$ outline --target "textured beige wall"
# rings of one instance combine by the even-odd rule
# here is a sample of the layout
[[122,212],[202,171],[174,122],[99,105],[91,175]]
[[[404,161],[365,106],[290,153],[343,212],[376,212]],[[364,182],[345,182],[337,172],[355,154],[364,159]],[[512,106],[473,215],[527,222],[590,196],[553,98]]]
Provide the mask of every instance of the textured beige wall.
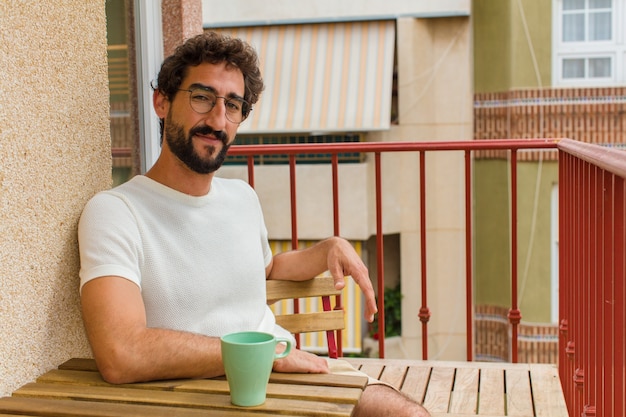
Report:
[[79,313],[78,284],[77,220],[87,199],[97,191],[109,187],[111,182],[111,162],[108,114],[105,1],[65,0],[32,1],[28,0],[0,0],[0,330],[0,395],[6,395],[43,372],[74,356],[90,355]]

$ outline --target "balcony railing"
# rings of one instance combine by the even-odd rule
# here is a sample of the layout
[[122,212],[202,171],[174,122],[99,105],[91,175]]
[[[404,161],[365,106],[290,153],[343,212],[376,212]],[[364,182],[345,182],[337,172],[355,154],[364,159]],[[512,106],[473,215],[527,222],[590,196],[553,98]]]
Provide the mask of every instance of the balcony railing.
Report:
[[519,150],[559,149],[559,170],[560,290],[559,299],[561,336],[559,351],[560,374],[569,410],[571,415],[626,415],[625,404],[625,304],[625,200],[626,153],[570,140],[499,140],[456,142],[408,142],[232,146],[230,154],[248,157],[248,183],[255,185],[255,155],[288,155],[289,171],[292,241],[296,247],[298,240],[298,216],[296,200],[296,154],[331,154],[331,159],[334,233],[340,235],[338,153],[362,153],[374,155],[377,281],[379,317],[379,355],[385,356],[384,331],[384,282],[383,205],[381,155],[390,153],[410,152],[419,154],[419,179],[420,213],[421,303],[418,313],[421,325],[423,359],[428,359],[428,326],[431,315],[427,288],[426,189],[426,154],[433,152],[460,151],[464,153],[465,243],[465,296],[467,361],[473,361],[473,306],[472,175],[472,152],[480,150],[505,150],[509,152],[510,174],[511,297],[508,317],[512,336],[512,362],[518,361],[518,327],[521,317],[517,289],[517,164]]
[[626,249],[626,152],[572,141],[562,141],[559,145],[559,177],[560,307],[559,371],[570,415],[597,416],[626,416],[626,349],[625,305]]
[[[421,278],[421,305],[419,311],[419,317],[422,324],[422,359],[428,359],[428,324],[431,312],[428,303],[427,278],[426,199],[426,154],[431,152],[460,151],[464,152],[465,192],[465,238],[466,322],[466,342],[467,360],[473,360],[473,335],[472,252],[472,185],[471,180],[472,160],[471,155],[472,151],[487,150],[507,150],[511,152],[511,231],[512,293],[511,306],[508,317],[512,327],[512,361],[517,363],[517,329],[521,316],[518,305],[517,284],[517,208],[517,154],[519,150],[556,149],[557,140],[492,140],[488,141],[352,143],[279,145],[251,145],[233,146],[230,151],[230,155],[246,155],[248,160],[248,181],[254,188],[255,182],[255,169],[254,158],[260,155],[288,155],[289,161],[291,220],[292,242],[296,248],[298,240],[298,216],[296,200],[296,156],[304,154],[331,154],[334,233],[340,235],[338,153],[369,153],[374,155],[376,232],[376,250],[378,285],[378,335],[385,335],[384,301],[385,283],[384,275],[383,204],[381,156],[385,154],[403,152],[419,153],[420,236]],[[379,337],[379,355],[384,358],[385,350],[384,337]]]
[[384,313],[383,220],[381,154],[411,151],[419,154],[421,249],[421,303],[419,315],[422,326],[422,356],[428,360],[428,324],[431,314],[428,301],[426,266],[426,152],[463,151],[465,156],[465,197],[466,327],[467,361],[473,360],[472,231],[472,186],[471,182],[472,152],[480,150],[506,150],[510,152],[511,216],[511,297],[508,317],[512,336],[512,361],[517,363],[519,311],[517,288],[517,155],[520,150],[559,149],[559,318],[560,322],[559,371],[570,414],[592,416],[626,415],[626,312],[624,279],[626,274],[626,151],[564,140],[500,140],[456,142],[309,144],[233,146],[230,153],[248,158],[248,181],[254,186],[255,180],[254,155],[283,155],[288,158],[291,196],[292,241],[296,247],[298,240],[296,193],[296,155],[331,153],[334,231],[340,234],[339,203],[338,155],[345,152],[374,154],[375,172],[376,233],[379,316],[379,355],[384,358]]

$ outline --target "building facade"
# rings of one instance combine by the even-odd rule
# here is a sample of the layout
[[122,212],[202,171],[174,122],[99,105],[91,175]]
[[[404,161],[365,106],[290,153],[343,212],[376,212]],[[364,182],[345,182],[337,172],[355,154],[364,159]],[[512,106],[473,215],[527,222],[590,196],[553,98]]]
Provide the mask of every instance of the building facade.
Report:
[[[537,0],[519,1],[482,0],[473,2],[474,66],[474,139],[526,138],[568,138],[613,147],[624,147],[626,143],[626,89],[624,20],[626,16],[626,3],[622,0]],[[555,152],[536,152],[520,155],[519,178],[519,194],[531,197],[518,203],[518,230],[520,239],[518,273],[520,280],[520,307],[523,322],[549,324],[551,343],[556,346],[558,311],[557,299],[558,253],[557,208],[556,193],[559,185]],[[476,278],[477,326],[496,326],[495,322],[507,323],[503,310],[510,297],[510,257],[508,203],[507,156],[494,152],[478,155],[475,162],[476,204]],[[485,355],[491,355],[488,349],[483,349]],[[493,202],[494,193],[498,202]]]
[[[470,1],[314,2],[264,2],[262,8],[243,1],[230,2],[227,7],[217,1],[207,0],[203,2],[204,30],[216,30],[247,39],[258,51],[267,88],[246,124],[241,126],[238,137],[239,143],[296,143],[300,141],[427,141],[472,139],[472,114]],[[455,211],[463,197],[462,157],[433,155],[427,165],[428,186],[453,190],[428,200],[428,210],[440,213],[439,221],[428,227],[429,242],[428,274],[434,278],[428,293],[431,311],[429,349],[430,353],[448,359],[465,357],[465,316],[462,310],[451,323],[448,312],[451,303],[462,305],[465,292],[457,283],[464,282],[463,259],[455,267],[437,253],[465,253],[460,246],[465,229],[463,213]],[[392,179],[385,186],[383,212],[398,214],[384,218],[384,231],[390,246],[385,251],[386,287],[402,287],[402,340],[404,353],[412,357],[421,357],[421,324],[418,317],[420,302],[419,220],[419,201],[407,198],[416,194],[404,191],[418,188],[418,155],[385,156],[383,177]],[[368,242],[375,232],[373,157],[339,164],[340,194],[345,196],[340,207],[340,235],[361,244],[370,263],[370,273],[376,281],[375,246]],[[298,196],[312,195],[317,190],[328,190],[324,195],[298,200],[298,235],[303,239],[320,239],[333,234],[332,200],[329,163],[301,164],[297,170]],[[261,199],[271,239],[290,240],[288,166],[264,164],[255,169],[255,186]],[[220,170],[220,175],[246,178],[245,167],[227,166]],[[449,174],[442,178],[435,174],[444,165]]]

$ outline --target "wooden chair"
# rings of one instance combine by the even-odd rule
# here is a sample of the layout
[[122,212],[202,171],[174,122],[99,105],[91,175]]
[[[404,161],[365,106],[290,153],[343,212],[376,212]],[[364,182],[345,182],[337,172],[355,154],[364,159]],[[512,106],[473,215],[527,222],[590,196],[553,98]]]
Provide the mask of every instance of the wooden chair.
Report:
[[341,295],[341,291],[334,288],[334,281],[332,277],[318,277],[302,282],[270,280],[266,282],[268,305],[284,300],[295,300],[314,297],[322,297],[323,311],[299,313],[298,303],[294,301],[294,313],[276,314],[276,320],[278,324],[292,333],[297,335],[304,333],[325,331],[327,336],[328,354],[330,358],[337,358],[339,353],[338,342],[341,336],[341,332],[345,327],[344,312],[341,306],[331,307],[331,297]]

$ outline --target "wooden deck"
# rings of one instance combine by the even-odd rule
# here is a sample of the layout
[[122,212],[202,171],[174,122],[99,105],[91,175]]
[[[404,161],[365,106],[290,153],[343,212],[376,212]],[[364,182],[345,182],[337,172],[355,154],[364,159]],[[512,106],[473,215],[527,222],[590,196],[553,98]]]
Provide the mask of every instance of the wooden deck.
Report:
[[432,416],[455,416],[462,417],[479,415],[486,416],[508,416],[567,417],[568,415],[556,365],[470,362],[455,362],[349,358],[348,361],[370,376],[390,384],[419,401],[431,412]]

